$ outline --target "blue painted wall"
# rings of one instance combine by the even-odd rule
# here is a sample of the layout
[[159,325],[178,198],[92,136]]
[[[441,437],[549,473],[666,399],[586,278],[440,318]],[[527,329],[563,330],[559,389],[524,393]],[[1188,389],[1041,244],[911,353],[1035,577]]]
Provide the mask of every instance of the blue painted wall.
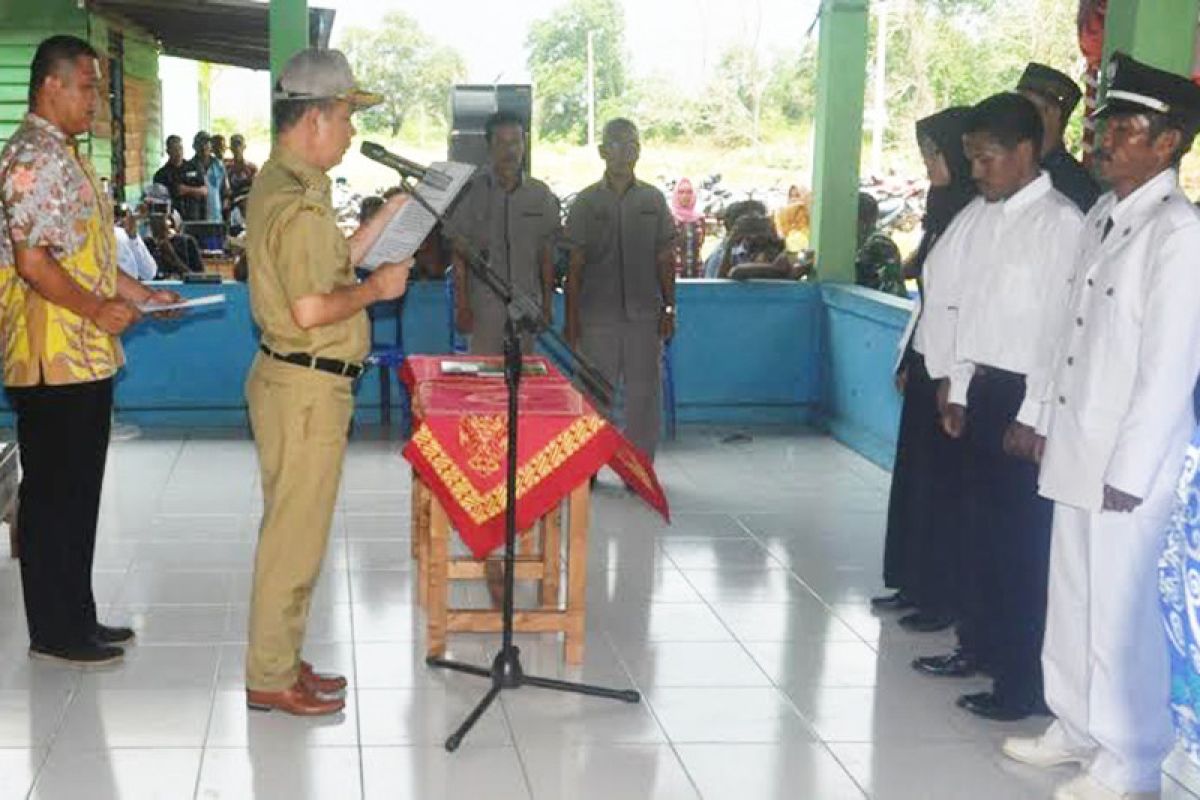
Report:
[[890,469],[894,458],[901,400],[894,387],[893,372],[899,342],[913,307],[911,301],[854,286],[828,284],[822,286],[823,306],[822,323],[824,372],[821,382],[823,394],[823,419],[831,434],[882,467]]
[[[678,286],[679,321],[673,352],[679,421],[724,424],[809,424],[819,422],[822,397],[822,296],[816,285],[776,282],[686,281]],[[245,424],[243,383],[258,342],[250,313],[246,288],[243,284],[171,285],[189,298],[222,291],[228,298],[225,306],[173,322],[146,321],[124,337],[128,364],[117,380],[116,401],[121,420],[147,426],[239,426]],[[404,301],[403,326],[405,346],[409,353],[441,353],[449,351],[447,301],[442,283],[414,283]],[[379,420],[380,383],[377,373],[369,373],[358,386],[358,420],[369,423]],[[376,340],[393,342],[397,316],[395,307],[376,307]],[[0,421],[11,421],[6,401],[0,401]]]

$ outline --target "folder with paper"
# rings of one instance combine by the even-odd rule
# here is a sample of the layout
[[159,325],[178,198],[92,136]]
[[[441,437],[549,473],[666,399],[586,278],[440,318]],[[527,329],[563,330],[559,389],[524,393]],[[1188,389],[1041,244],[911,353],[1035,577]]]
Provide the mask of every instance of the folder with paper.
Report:
[[[417,201],[411,199],[388,224],[381,235],[359,266],[364,269],[373,270],[383,263],[401,261],[412,256],[436,224],[434,216]],[[465,186],[475,171],[475,165],[456,162],[437,162],[430,165],[430,169],[451,177],[449,188],[439,189],[423,181],[416,190],[439,214],[443,214]]]

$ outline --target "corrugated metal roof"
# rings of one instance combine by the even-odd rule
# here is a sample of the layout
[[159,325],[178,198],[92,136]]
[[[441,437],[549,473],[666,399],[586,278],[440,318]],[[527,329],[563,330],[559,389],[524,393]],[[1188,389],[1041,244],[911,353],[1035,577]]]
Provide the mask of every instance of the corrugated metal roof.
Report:
[[[121,17],[148,31],[158,39],[165,54],[190,59],[262,70],[269,68],[268,19],[268,4],[246,0],[89,0],[88,6],[96,11]],[[327,48],[335,12],[329,9],[311,8],[309,12],[310,22],[310,44]]]

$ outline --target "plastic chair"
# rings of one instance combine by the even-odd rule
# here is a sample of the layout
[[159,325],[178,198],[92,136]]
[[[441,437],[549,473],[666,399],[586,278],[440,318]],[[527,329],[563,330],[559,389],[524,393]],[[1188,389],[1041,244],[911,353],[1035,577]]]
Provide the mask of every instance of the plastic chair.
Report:
[[447,313],[448,339],[448,351],[453,354],[463,354],[468,352],[467,340],[457,329],[455,317],[456,297],[456,290],[454,276],[454,267],[450,267],[445,271],[444,283]]
[[663,410],[666,427],[667,438],[673,441],[676,437],[677,426],[676,407],[676,397],[673,370],[673,339],[666,341],[662,350],[661,363],[663,387]]
[[[366,363],[378,369],[380,385],[381,421],[385,427],[391,427],[392,411],[392,395],[391,388],[393,372],[403,364],[405,357],[405,351],[403,341],[403,313],[405,296],[388,304],[377,304],[368,308],[371,334],[371,347]],[[388,305],[395,308],[396,324],[393,340],[389,342],[381,342],[376,337],[376,323],[379,319],[378,312]],[[400,407],[402,429],[406,437],[411,431],[411,413],[406,389],[401,382],[397,381],[397,389],[404,394]]]

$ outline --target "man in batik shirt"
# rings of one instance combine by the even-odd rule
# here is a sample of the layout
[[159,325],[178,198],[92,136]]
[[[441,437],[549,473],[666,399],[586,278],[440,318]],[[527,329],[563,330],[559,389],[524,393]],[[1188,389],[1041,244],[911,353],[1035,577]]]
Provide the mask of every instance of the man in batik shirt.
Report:
[[31,656],[82,664],[108,664],[124,656],[119,644],[134,638],[131,629],[102,626],[97,620],[91,578],[97,520],[112,413],[113,377],[124,361],[118,335],[139,318],[138,304],[168,303],[178,298],[173,292],[153,291],[119,271],[111,205],[89,163],[78,155],[74,137],[89,131],[98,103],[99,66],[96,52],[82,39],[56,35],[39,44],[31,66],[30,111],[0,155],[0,337],[3,343],[3,379],[16,414],[22,477],[18,518],[18,542]]

